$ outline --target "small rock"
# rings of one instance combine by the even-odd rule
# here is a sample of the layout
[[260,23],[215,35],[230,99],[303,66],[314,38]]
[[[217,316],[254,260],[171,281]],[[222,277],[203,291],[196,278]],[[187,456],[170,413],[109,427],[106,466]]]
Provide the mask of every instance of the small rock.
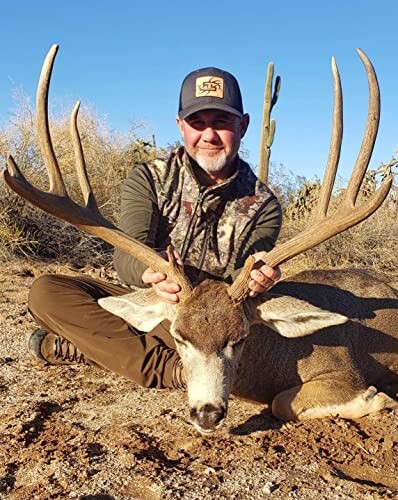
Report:
[[267,481],[269,482],[266,482],[262,489],[262,492],[267,495],[270,495],[277,487],[277,485],[271,481]]

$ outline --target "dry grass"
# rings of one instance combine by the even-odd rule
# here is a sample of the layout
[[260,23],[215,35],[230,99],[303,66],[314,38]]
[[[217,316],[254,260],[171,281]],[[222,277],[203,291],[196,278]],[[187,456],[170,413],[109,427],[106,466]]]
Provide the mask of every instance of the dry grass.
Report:
[[[38,258],[48,258],[72,262],[79,267],[91,262],[102,263],[110,262],[112,250],[108,245],[33,207],[15,195],[0,180],[0,260],[6,260],[23,254]],[[126,134],[117,133],[107,128],[105,120],[99,117],[91,109],[82,109],[79,118],[79,127],[92,186],[103,215],[113,222],[117,222],[119,218],[120,187],[128,172],[138,163],[152,159],[156,153],[152,145],[137,137],[138,124]],[[12,119],[0,132],[0,155],[5,159],[11,153],[21,170],[31,183],[40,188],[47,189],[47,176],[35,135],[35,117],[29,101],[22,93],[16,93],[17,105]],[[51,131],[54,148],[69,194],[78,204],[83,202],[75,170],[74,154],[69,132],[69,111],[50,117]]]
[[3,209],[0,213],[0,261],[4,262],[16,255],[26,254],[26,250],[31,248],[31,244],[28,238],[23,235],[23,231],[14,223],[10,219],[8,209]]
[[[297,257],[285,266],[285,273],[289,274],[307,269],[322,268],[364,268],[387,275],[391,280],[398,280],[398,208],[397,199],[398,189],[395,185],[388,199],[377,212],[360,224],[338,235],[304,254]],[[290,238],[304,228],[307,224],[311,224],[311,213],[306,213],[305,217],[286,221],[281,236],[282,240]]]

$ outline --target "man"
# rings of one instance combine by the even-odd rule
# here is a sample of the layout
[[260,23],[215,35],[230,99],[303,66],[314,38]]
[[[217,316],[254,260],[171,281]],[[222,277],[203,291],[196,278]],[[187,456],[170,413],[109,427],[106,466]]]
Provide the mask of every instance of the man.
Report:
[[[205,68],[190,73],[182,83],[177,121],[185,145],[171,154],[167,161],[156,160],[151,164],[138,166],[131,171],[122,190],[120,227],[130,235],[161,252],[172,242],[179,263],[194,284],[208,277],[231,282],[249,255],[262,262],[266,253],[273,247],[279,233],[281,222],[281,208],[271,191],[258,181],[248,165],[238,157],[240,144],[249,124],[249,115],[244,113],[239,85],[234,75],[216,68]],[[53,364],[92,363],[119,374],[145,387],[180,388],[184,386],[182,366],[167,324],[163,323],[147,334],[135,331],[128,323],[100,308],[97,302],[99,298],[127,293],[125,287],[100,282],[93,279],[51,275],[41,277],[33,283],[29,299],[29,309],[41,327],[32,334],[29,340],[29,349],[39,360]],[[166,275],[147,268],[133,257],[115,250],[114,262],[120,278],[126,285],[151,286],[160,298],[174,304],[178,302],[179,285],[166,280]],[[263,264],[252,271],[249,286],[251,297],[269,288],[280,278],[280,271]]]

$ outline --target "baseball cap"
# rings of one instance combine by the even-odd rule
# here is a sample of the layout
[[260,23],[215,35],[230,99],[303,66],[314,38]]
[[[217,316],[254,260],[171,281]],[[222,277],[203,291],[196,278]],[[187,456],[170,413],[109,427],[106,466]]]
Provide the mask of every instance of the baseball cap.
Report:
[[232,74],[223,70],[213,67],[208,67],[193,71],[186,76],[181,87],[178,116],[183,119],[196,112],[207,109],[216,109],[225,111],[239,116],[243,116],[243,109],[241,93],[238,82]]

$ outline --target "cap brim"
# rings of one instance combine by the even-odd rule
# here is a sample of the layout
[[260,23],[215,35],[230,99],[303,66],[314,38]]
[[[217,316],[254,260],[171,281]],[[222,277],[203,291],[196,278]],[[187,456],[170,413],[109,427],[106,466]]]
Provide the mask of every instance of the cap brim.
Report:
[[235,115],[241,118],[244,114],[234,108],[229,106],[222,103],[217,103],[213,102],[199,102],[182,110],[178,114],[179,118],[184,119],[193,114],[194,113],[204,110],[214,109],[217,110],[221,110]]

